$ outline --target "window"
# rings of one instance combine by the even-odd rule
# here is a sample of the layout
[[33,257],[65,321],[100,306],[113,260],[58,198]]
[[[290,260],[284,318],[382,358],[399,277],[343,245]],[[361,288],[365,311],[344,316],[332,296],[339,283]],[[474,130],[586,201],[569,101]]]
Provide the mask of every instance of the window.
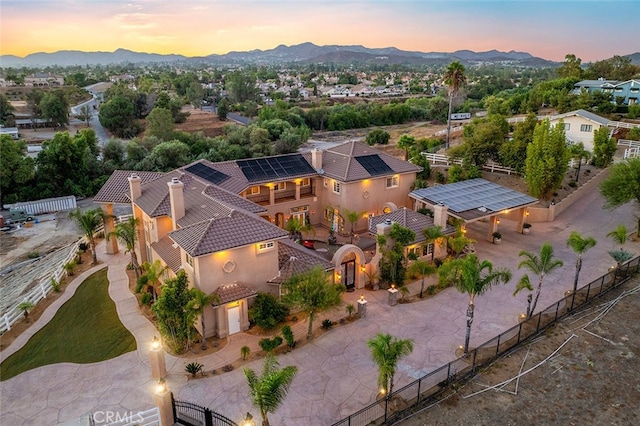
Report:
[[434,251],[434,243],[430,243],[424,246],[423,245],[423,250],[422,254],[423,256],[432,255]]
[[630,91],[632,93],[638,93],[640,90],[639,88],[631,88]]
[[399,176],[396,175],[391,177],[386,178],[386,188],[393,188],[398,187],[399,183]]
[[310,178],[303,178],[301,184],[301,186],[310,186]]
[[408,249],[408,254],[415,254],[415,256],[420,257],[421,255],[421,248],[420,246],[416,246]]
[[324,211],[324,218],[329,221],[332,221],[334,216],[334,209],[332,208],[326,208]]
[[275,185],[275,190],[277,191],[281,191],[286,189],[286,182],[280,182]]
[[270,241],[266,242],[260,243],[258,245],[258,250],[259,252],[269,250],[273,248],[274,248],[275,244],[274,241]]
[[255,195],[260,194],[260,187],[258,186],[251,186],[248,191],[249,195]]
[[333,182],[333,192],[339,194],[340,194],[341,190],[341,186],[340,182],[334,181]]
[[565,131],[569,131],[570,129],[570,123],[564,123],[564,129]]
[[592,125],[582,124],[580,128],[580,131],[583,132],[592,132]]
[[186,258],[187,264],[189,264],[193,269],[194,265],[193,263],[193,259],[190,255],[186,254]]

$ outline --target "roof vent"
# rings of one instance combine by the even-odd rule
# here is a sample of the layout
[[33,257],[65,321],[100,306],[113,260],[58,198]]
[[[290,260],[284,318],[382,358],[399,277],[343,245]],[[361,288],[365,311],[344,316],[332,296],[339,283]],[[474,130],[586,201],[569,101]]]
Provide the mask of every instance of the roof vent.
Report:
[[133,178],[137,178],[139,177],[137,173],[133,172],[130,177]]
[[175,184],[180,183],[180,181],[177,177],[173,177],[175,178],[172,178],[171,183]]
[[386,225],[391,225],[392,223],[393,222],[389,219],[385,219],[384,222]]
[[324,169],[321,168],[317,170],[317,173],[321,175],[323,175],[325,173]]

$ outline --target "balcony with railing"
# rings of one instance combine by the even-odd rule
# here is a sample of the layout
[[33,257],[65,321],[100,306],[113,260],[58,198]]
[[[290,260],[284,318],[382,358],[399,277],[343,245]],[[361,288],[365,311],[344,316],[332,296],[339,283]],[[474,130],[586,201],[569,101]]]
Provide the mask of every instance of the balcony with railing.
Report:
[[312,182],[311,184],[299,187],[299,196],[296,195],[298,191],[294,185],[287,185],[286,189],[279,190],[275,189],[270,189],[267,193],[267,187],[263,186],[259,194],[253,194],[246,193],[245,197],[249,200],[255,203],[263,206],[267,206],[271,205],[271,196],[270,191],[274,191],[273,198],[274,204],[278,204],[315,196],[315,188]]

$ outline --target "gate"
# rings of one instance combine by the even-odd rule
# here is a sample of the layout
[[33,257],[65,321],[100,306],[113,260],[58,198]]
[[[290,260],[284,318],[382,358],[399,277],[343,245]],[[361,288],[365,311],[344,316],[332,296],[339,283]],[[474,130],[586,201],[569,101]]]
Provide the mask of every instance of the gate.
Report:
[[174,417],[176,424],[188,426],[238,426],[236,423],[226,417],[207,408],[185,401],[175,400],[172,393],[172,404]]
[[[342,263],[342,282],[345,286],[348,292],[355,291],[355,282],[356,262],[355,257],[354,259],[346,261]],[[349,254],[351,255],[356,256],[353,254]]]

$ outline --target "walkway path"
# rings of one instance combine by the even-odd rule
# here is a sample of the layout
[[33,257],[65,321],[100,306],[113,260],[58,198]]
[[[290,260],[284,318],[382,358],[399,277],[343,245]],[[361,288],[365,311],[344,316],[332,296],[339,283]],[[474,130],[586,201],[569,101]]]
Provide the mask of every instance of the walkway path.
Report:
[[[334,329],[307,345],[279,357],[281,365],[298,365],[299,371],[284,406],[269,417],[274,425],[328,425],[366,406],[375,400],[377,372],[369,356],[366,341],[379,332],[389,333],[400,338],[412,338],[415,342],[414,352],[400,362],[395,383],[398,388],[455,358],[455,350],[464,340],[467,297],[450,288],[435,296],[416,303],[387,306],[387,291],[363,292],[368,301],[368,317]],[[109,266],[110,295],[116,302],[121,320],[137,339],[137,350],[114,359],[90,365],[56,364],[29,371],[0,384],[1,423],[13,425],[49,425],[79,418],[87,413],[110,410],[122,414],[151,407],[153,386],[147,355],[150,342],[157,331],[139,312],[135,298],[129,291],[125,268],[130,258],[122,254],[106,255],[101,244],[98,257]],[[598,245],[585,255],[581,285],[602,274],[613,263],[605,252],[613,247],[605,235],[621,223],[634,228],[635,204],[629,204],[612,212],[600,209],[603,203],[598,192],[587,195],[552,223],[534,225],[531,235],[521,235],[510,229],[506,219],[500,227],[504,242],[499,246],[483,241],[485,223],[469,227],[469,236],[479,240],[476,246],[479,258],[491,260],[497,267],[507,267],[515,271],[512,283],[496,287],[476,300],[475,318],[471,335],[471,347],[480,344],[517,323],[518,315],[524,311],[526,295],[512,296],[513,289],[522,272],[517,270],[519,250],[537,251],[543,241],[552,241],[557,255],[566,265],[558,272],[547,277],[538,306],[542,309],[559,298],[572,285],[575,257],[565,242],[570,231],[577,230],[598,240]],[[168,385],[177,397],[210,407],[232,419],[241,419],[248,412],[257,413],[250,404],[242,371],[238,370],[201,379],[187,381],[183,360],[167,355]],[[239,348],[246,345],[256,352],[258,337],[241,333],[230,337],[228,344],[217,353],[196,359],[209,371],[230,363],[240,356]],[[52,317],[63,301],[61,296],[28,332],[33,333]],[[3,359],[27,341],[26,335],[0,354]],[[302,322],[293,329],[297,339],[305,338],[307,324]],[[318,316],[317,327],[325,317],[339,318],[345,315],[342,310]],[[80,275],[71,285],[63,297],[69,298],[82,279]],[[346,293],[344,301],[355,304],[361,293]],[[262,366],[258,359],[246,365],[258,371]],[[409,284],[413,295],[419,291],[420,282]],[[640,248],[628,243],[630,251],[640,252]]]

